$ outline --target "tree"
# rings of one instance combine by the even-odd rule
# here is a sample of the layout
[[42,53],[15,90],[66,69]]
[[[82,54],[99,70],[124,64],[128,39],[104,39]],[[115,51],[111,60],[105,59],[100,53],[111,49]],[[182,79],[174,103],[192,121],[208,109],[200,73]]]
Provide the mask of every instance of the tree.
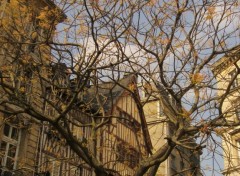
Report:
[[[145,82],[154,86],[149,96],[153,95],[160,99],[167,122],[173,126],[173,134],[166,138],[166,144],[141,161],[134,175],[138,176],[146,174],[155,175],[156,170],[169,156],[171,152],[177,145],[195,151],[202,150],[209,141],[214,142],[213,134],[220,134],[228,127],[240,125],[239,121],[228,121],[226,116],[237,107],[232,107],[226,111],[222,111],[222,104],[232,92],[231,85],[236,80],[240,70],[237,64],[239,57],[237,53],[239,40],[238,36],[239,22],[238,0],[186,1],[173,0],[169,1],[146,0],[93,0],[71,1],[63,0],[54,2],[58,7],[37,9],[31,1],[19,0],[12,0],[6,7],[2,16],[9,18],[1,18],[1,86],[0,111],[9,115],[26,114],[39,121],[49,123],[67,142],[77,155],[81,158],[100,175],[107,175],[108,171],[86,146],[74,139],[71,131],[67,131],[65,127],[70,124],[66,116],[76,107],[76,103],[79,98],[88,87],[90,82],[96,89],[95,93],[97,108],[93,115],[85,110],[94,102],[89,100],[86,104],[82,104],[82,112],[91,117],[96,124],[91,128],[96,131],[114,117],[105,114],[102,100],[98,88],[101,82],[111,81],[120,86],[119,80],[124,73],[135,74]],[[236,53],[235,67],[237,71],[226,88],[219,90],[216,86],[217,82],[211,70],[211,65],[224,55],[231,53]],[[134,87],[124,87],[134,98],[137,103],[139,112],[143,113],[143,107],[146,102],[141,102],[137,95]],[[56,116],[52,117],[43,113],[46,103],[54,109]],[[170,104],[163,96],[166,92],[175,100],[175,105]],[[61,72],[62,68],[55,69],[64,62],[67,66],[66,72]],[[73,79],[73,86],[66,82],[66,77]],[[95,142],[93,138],[86,140],[94,146]],[[95,119],[100,113],[102,118],[98,123]],[[222,92],[221,96],[217,95],[218,90]],[[51,96],[46,87],[50,88]],[[197,143],[191,142],[197,138]],[[60,21],[64,22],[56,27]]]

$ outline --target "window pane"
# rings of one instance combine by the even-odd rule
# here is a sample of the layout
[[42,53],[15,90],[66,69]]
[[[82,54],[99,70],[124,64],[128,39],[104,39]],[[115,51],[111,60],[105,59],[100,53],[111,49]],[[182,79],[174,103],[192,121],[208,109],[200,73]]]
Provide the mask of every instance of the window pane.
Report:
[[7,143],[4,141],[3,140],[0,144],[0,155],[4,155],[4,153],[6,150]]
[[55,176],[59,176],[60,168],[60,162],[58,161],[54,161],[53,159],[52,163],[53,161],[53,175]]
[[240,141],[236,141],[237,143],[238,156],[239,160],[240,158]]
[[[235,68],[234,70],[229,73],[230,79],[230,81],[235,77],[237,73]],[[234,88],[238,86],[238,79],[236,78],[233,82],[231,86],[233,87],[231,88]]]
[[9,136],[10,130],[10,126],[7,124],[5,124],[4,127],[4,134],[5,136]]
[[14,160],[11,158],[7,157],[6,167],[10,170],[13,170],[14,166]]
[[13,127],[12,126],[12,131],[11,138],[17,140],[18,140],[18,129]]
[[237,108],[236,111],[236,115],[239,120],[240,118],[240,108]]
[[15,146],[11,144],[9,144],[8,155],[10,157],[14,158],[16,153],[16,146]]
[[12,172],[8,171],[4,171],[3,174],[3,176],[13,176]]
[[3,166],[4,165],[4,161],[5,155],[7,144],[5,141],[2,141],[0,144],[0,165]]

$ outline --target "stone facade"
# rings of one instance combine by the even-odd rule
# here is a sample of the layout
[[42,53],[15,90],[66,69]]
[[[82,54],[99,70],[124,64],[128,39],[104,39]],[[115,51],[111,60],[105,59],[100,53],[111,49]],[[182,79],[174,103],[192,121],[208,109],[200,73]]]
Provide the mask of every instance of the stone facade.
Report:
[[[168,118],[164,115],[162,106],[161,101],[157,97],[160,95],[155,95],[155,91],[157,92],[156,88],[147,86],[142,86],[146,88],[142,88],[140,85],[141,95],[142,100],[145,104],[144,107],[144,111],[151,140],[153,147],[153,153],[168,141],[164,138],[170,136],[172,132],[172,128],[170,126],[167,122]],[[177,146],[172,152],[166,161],[161,164],[157,172],[156,176],[168,176],[176,174],[182,176],[194,175],[198,176],[202,174],[200,174],[200,153],[194,153],[187,149],[182,148],[184,147]],[[174,102],[173,102],[171,97],[166,95],[166,97],[170,103],[174,106]]]
[[[225,119],[229,122],[238,122],[240,119],[240,106],[239,102],[240,96],[239,88],[240,84],[240,77],[238,68],[240,65],[239,59],[240,53],[239,54],[240,48],[238,46],[233,52],[229,53],[223,57],[212,66],[213,72],[217,80],[218,92],[218,96],[224,96],[225,92],[228,91],[230,92],[223,101],[222,106],[222,111],[225,116]],[[222,142],[224,162],[224,166],[223,175],[232,176],[236,176],[240,175],[240,166],[239,168],[240,162],[240,126],[236,126],[234,127],[230,127],[225,129],[222,135]]]

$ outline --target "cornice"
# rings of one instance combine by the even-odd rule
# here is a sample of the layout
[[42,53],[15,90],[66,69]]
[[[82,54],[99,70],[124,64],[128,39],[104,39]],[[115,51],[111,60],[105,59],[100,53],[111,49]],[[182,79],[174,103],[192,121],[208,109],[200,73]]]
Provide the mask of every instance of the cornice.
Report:
[[237,172],[235,171],[239,172],[240,166],[233,166],[235,167],[230,167],[226,169],[222,170],[222,174],[225,175],[229,175],[233,172]]
[[240,60],[240,45],[238,46],[237,46],[233,49],[234,50],[226,54],[211,66],[212,70],[212,72],[213,72],[215,76],[220,73],[224,70],[229,67],[235,63]]
[[64,13],[62,9],[61,9],[51,0],[43,0],[44,3],[51,8],[57,8],[61,13],[62,17],[61,21],[62,19],[62,21],[67,18],[66,14]]
[[229,131],[228,134],[232,136],[238,134],[240,135],[240,126],[238,126],[234,128]]

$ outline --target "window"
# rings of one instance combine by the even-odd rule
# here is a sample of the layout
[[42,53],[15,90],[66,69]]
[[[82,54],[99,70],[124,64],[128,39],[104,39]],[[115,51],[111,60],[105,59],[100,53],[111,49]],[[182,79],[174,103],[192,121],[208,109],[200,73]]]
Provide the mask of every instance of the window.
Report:
[[178,169],[177,168],[176,163],[176,156],[173,154],[171,154],[170,157],[171,168],[174,170]]
[[130,149],[128,155],[129,166],[130,168],[134,168],[138,165],[139,161],[139,153],[134,149]]
[[118,121],[125,125],[125,126],[129,128],[135,132],[137,132],[141,130],[141,126],[139,122],[130,115],[127,113],[123,111],[119,108],[119,116]]
[[158,105],[159,117],[165,116],[164,115],[163,108],[161,103],[160,102],[159,100]]
[[[35,174],[38,176],[82,176],[83,174],[83,168],[79,167],[76,166],[69,163],[67,159],[66,161],[62,159],[60,159],[60,160],[49,155],[44,153],[43,156],[43,158],[41,166],[42,167],[40,173]],[[78,162],[79,164],[79,161]]]
[[235,112],[236,113],[236,117],[240,120],[240,108],[237,108]]
[[82,176],[83,174],[83,168],[70,165],[70,175],[73,176]]
[[120,142],[122,143],[118,143],[116,147],[117,154],[117,158],[118,162],[123,163],[127,163],[127,164],[130,168],[134,168],[138,165],[140,157],[139,151],[138,153],[134,148],[132,148],[126,143]]
[[15,67],[15,72],[17,79],[14,80],[15,86],[16,91],[19,98],[28,102],[29,100],[30,102],[30,94],[32,90],[32,84],[33,70],[32,72],[33,66],[30,64],[25,64],[25,66],[21,66],[18,62],[14,62],[14,64],[19,65]]
[[184,161],[182,160],[181,159],[180,164],[181,169],[182,171],[185,167]]
[[144,98],[149,98],[152,94],[152,85],[149,83],[147,83],[143,85],[144,91]]
[[117,150],[117,160],[122,163],[124,162],[125,158],[126,150],[123,144],[117,144],[116,148]]
[[0,142],[0,159],[1,165],[3,169],[1,172],[7,172],[16,169],[16,160],[19,147],[20,135],[20,130],[15,127],[8,124],[4,124],[3,129],[3,134],[2,138]]
[[44,154],[43,157],[43,165],[42,163],[43,169],[45,171],[43,171],[39,173],[45,176],[59,176],[60,170],[60,163],[61,165],[60,161],[59,161],[52,157],[46,154]]
[[236,144],[238,152],[238,158],[240,163],[240,140],[236,141],[237,145]]
[[230,81],[232,81],[234,79],[234,80],[231,86],[233,88],[235,88],[239,85],[238,78],[235,79],[233,78],[235,77],[237,73],[235,68],[234,70],[229,73]]
[[6,0],[8,1],[1,1],[0,4],[0,18],[1,20],[4,16],[4,11],[6,7],[6,2],[8,2],[9,4],[10,0]]
[[145,90],[147,91],[144,91],[144,98],[148,98],[152,95],[148,92],[150,91]]

